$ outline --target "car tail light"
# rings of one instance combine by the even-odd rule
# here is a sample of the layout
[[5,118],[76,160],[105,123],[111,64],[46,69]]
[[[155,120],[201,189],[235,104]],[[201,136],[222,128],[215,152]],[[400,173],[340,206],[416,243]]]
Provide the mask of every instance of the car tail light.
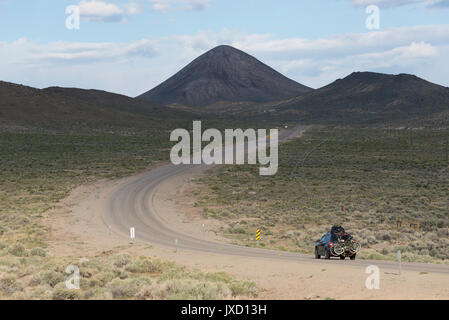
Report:
[[329,242],[329,247],[333,247],[333,242]]

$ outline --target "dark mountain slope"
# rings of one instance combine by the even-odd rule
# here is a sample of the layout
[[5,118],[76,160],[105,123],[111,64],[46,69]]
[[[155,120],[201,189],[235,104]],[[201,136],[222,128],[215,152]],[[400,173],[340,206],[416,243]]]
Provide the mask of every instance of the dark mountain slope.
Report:
[[140,99],[165,104],[180,104],[195,107],[206,106],[220,101],[235,102],[241,101],[260,102],[276,101],[295,97],[313,90],[284,76],[255,58],[241,51],[230,46],[219,46],[200,56],[172,77],[155,88],[139,96]]
[[14,125],[40,127],[54,127],[61,128],[65,126],[74,127],[87,125],[92,126],[120,126],[129,127],[138,126],[142,128],[146,126],[150,127],[162,123],[161,120],[172,120],[193,118],[192,114],[152,103],[137,100],[128,97],[102,91],[61,88],[50,88],[42,90],[26,86],[0,81],[0,122],[7,126]]
[[57,95],[61,97],[65,97],[78,100],[96,106],[96,108],[106,108],[118,110],[123,112],[127,112],[151,116],[160,117],[169,116],[173,115],[173,110],[166,107],[166,106],[137,99],[122,95],[99,90],[89,90],[74,88],[50,87],[42,90],[51,95]]
[[276,116],[284,118],[292,117],[313,122],[367,123],[372,123],[390,121],[398,121],[419,118],[428,118],[449,109],[449,88],[434,84],[412,75],[404,74],[392,75],[368,72],[356,72],[343,79],[338,80],[326,86],[304,95],[280,104],[276,112]]

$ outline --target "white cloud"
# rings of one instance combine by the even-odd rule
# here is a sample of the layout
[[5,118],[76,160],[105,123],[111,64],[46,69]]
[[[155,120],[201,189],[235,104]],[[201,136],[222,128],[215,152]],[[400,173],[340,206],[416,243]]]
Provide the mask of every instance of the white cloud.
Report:
[[145,39],[128,43],[118,43],[104,42],[100,43],[78,42],[56,42],[48,44],[42,44],[23,38],[9,44],[7,43],[3,44],[2,51],[12,53],[9,63],[17,67],[28,66],[36,66],[51,65],[63,63],[78,64],[84,64],[109,61],[112,62],[126,59],[130,59],[137,56],[150,58],[157,55],[157,51],[150,40]]
[[124,7],[129,15],[133,15],[142,13],[144,11],[144,7],[141,3],[131,2],[126,4],[125,3]]
[[82,0],[78,5],[80,12],[82,18],[87,20],[94,21],[119,21],[123,19],[124,12],[121,8],[114,4],[104,2],[95,0],[90,1],[86,0]]
[[152,7],[154,9],[152,10],[159,11],[165,13],[169,11],[172,7],[171,1],[163,0],[152,0],[153,4],[154,3]]
[[394,7],[411,4],[416,3],[424,2],[424,0],[351,0],[354,5],[359,6],[377,5],[381,7],[386,7],[386,8],[390,7]]
[[153,10],[158,11],[165,13],[171,10],[176,9],[186,10],[193,11],[200,11],[206,9],[210,4],[212,0],[151,0],[153,3],[153,7],[152,5]]
[[419,4],[425,7],[430,8],[440,8],[449,7],[449,0],[350,0],[356,6],[360,6],[377,5],[383,8],[391,8],[396,7],[413,4]]
[[85,20],[97,22],[126,22],[128,16],[142,13],[144,8],[141,3],[133,2],[125,3],[120,6],[114,3],[109,3],[99,0],[83,0],[77,4],[80,10],[81,18]]
[[272,34],[253,34],[249,35],[225,29],[218,33],[209,31],[201,32],[191,35],[173,37],[185,48],[195,49],[195,51],[201,51],[219,44],[228,44],[236,46],[250,52],[256,53],[275,58],[314,57],[319,58],[323,56],[338,56],[352,54],[365,53],[388,50],[397,47],[409,45],[413,42],[419,42],[423,41],[435,45],[441,45],[449,42],[449,25],[430,25],[426,26],[402,27],[392,28],[380,31],[360,33],[351,33],[332,36],[325,38],[307,39],[309,38],[292,38],[276,39]]
[[432,8],[449,8],[449,0],[427,0],[425,4],[426,4],[427,7]]
[[391,73],[411,73],[433,82],[449,86],[449,81],[446,76],[449,72],[449,24],[394,28],[373,32],[343,34],[318,39],[296,38],[279,39],[270,34],[248,34],[224,28],[221,32],[203,31],[195,34],[149,39],[124,43],[79,43],[59,42],[44,44],[25,39],[20,39],[14,42],[0,42],[0,60],[1,80],[19,82],[39,87],[54,85],[96,88],[135,96],[155,86],[165,80],[201,54],[217,45],[228,44],[247,52],[293,79],[311,87],[320,87],[345,76],[354,71],[371,71]]
[[413,64],[426,62],[426,59],[433,59],[439,56],[440,50],[428,43],[422,42],[413,42],[409,45],[397,47],[390,50],[362,54],[350,55],[341,58],[329,59],[327,65],[332,67],[332,69],[337,69],[339,65],[342,66],[349,65],[358,69],[356,70],[372,70],[389,68],[394,67],[403,67],[405,72]]

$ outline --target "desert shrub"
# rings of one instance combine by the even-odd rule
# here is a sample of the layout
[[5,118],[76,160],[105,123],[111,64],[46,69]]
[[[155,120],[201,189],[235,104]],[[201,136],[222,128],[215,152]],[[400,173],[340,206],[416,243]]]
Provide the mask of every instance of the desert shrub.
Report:
[[108,286],[113,298],[131,298],[135,296],[139,289],[138,282],[135,280],[128,280],[114,279]]
[[16,292],[18,291],[22,291],[23,289],[20,283],[16,281],[17,280],[11,277],[8,277],[0,279],[0,291],[4,293],[6,295],[11,295]]
[[229,286],[234,297],[240,296],[251,297],[256,297],[258,293],[256,285],[254,282],[250,282],[246,281],[245,282],[239,281],[234,281]]
[[31,253],[32,256],[38,256],[45,257],[46,255],[46,251],[41,248],[33,248],[30,253]]
[[192,300],[212,300],[223,299],[231,295],[231,291],[224,283],[209,282],[180,279],[172,279],[165,283],[161,290],[157,293],[161,299],[176,300],[183,300],[187,299]]
[[229,233],[232,234],[245,234],[246,232],[244,228],[240,227],[232,227],[234,228],[230,228],[226,231]]
[[83,290],[87,290],[91,288],[96,286],[97,285],[97,281],[93,279],[85,278],[81,276],[79,279],[79,284],[81,289]]
[[19,257],[23,257],[27,255],[27,253],[25,247],[19,244],[15,244],[10,248],[9,249],[9,253],[12,255]]
[[117,256],[116,256],[114,260],[114,261],[113,265],[119,268],[126,266],[127,264],[131,262],[131,256],[127,254],[122,254]]
[[120,269],[115,269],[113,270],[114,274],[114,278],[118,278],[123,280],[128,278],[129,277],[129,273],[124,270]]
[[40,276],[42,281],[42,282],[47,284],[51,286],[51,287],[55,287],[58,283],[65,281],[67,277],[66,276],[65,274],[52,270],[51,270],[43,272]]
[[113,280],[115,278],[115,274],[112,272],[103,272],[105,273],[101,273],[97,274],[93,280],[99,281],[98,282],[98,286],[102,287],[106,286],[106,284]]
[[36,286],[41,284],[41,279],[39,275],[37,274],[32,276],[28,283],[29,286]]
[[437,249],[435,248],[434,248],[430,250],[429,255],[433,257],[439,257],[439,254]]
[[161,262],[154,261],[147,259],[140,259],[137,261],[127,265],[124,270],[134,273],[158,273],[162,271],[162,267],[160,263]]
[[80,290],[74,289],[71,290],[66,288],[65,284],[61,283],[59,283],[54,289],[52,293],[52,299],[55,300],[77,300],[82,298],[82,294],[81,294]]
[[[439,238],[446,237],[449,235],[448,233],[449,233],[448,229],[438,229],[437,234]],[[0,247],[1,249],[1,244]]]
[[81,288],[87,288],[85,289],[92,288],[100,286],[100,281],[98,279],[94,278],[87,280],[83,280],[86,282],[84,283],[80,283]]
[[[211,273],[208,273],[204,275],[205,279],[208,280],[212,281],[229,283],[230,282],[233,280],[231,276],[228,274],[224,272],[215,272]],[[198,274],[197,274],[196,278],[199,279],[204,276],[200,273]]]
[[87,299],[85,300],[93,298],[95,296],[95,292],[92,290],[87,290],[84,294],[84,299]]
[[143,300],[149,300],[154,299],[154,295],[155,289],[153,286],[149,285],[144,285],[139,291],[136,295],[136,299]]
[[380,232],[376,233],[375,237],[377,240],[386,241],[390,241],[392,238],[390,234],[388,233],[390,232],[381,231],[383,232]]

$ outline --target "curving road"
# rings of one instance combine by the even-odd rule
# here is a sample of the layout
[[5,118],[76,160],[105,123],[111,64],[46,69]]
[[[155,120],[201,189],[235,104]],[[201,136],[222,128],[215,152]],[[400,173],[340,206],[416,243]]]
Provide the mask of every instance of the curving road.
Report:
[[[166,224],[163,218],[164,210],[155,205],[155,196],[162,183],[195,170],[203,165],[183,165],[177,166],[169,164],[152,170],[136,176],[129,179],[114,190],[106,200],[106,208],[103,219],[106,224],[124,236],[129,237],[130,227],[135,227],[136,233],[136,240],[175,248],[175,239],[178,239],[178,248],[188,250],[225,255],[267,259],[286,260],[317,264],[344,264],[362,266],[366,266],[374,264],[385,269],[397,270],[397,263],[389,261],[350,260],[316,260],[312,256],[239,246],[204,240],[180,232]],[[422,272],[420,271],[449,274],[449,266],[444,265],[413,263],[403,263],[402,270]],[[290,138],[299,136],[306,129],[305,125],[287,130],[282,130],[279,134],[279,140],[284,141]]]

